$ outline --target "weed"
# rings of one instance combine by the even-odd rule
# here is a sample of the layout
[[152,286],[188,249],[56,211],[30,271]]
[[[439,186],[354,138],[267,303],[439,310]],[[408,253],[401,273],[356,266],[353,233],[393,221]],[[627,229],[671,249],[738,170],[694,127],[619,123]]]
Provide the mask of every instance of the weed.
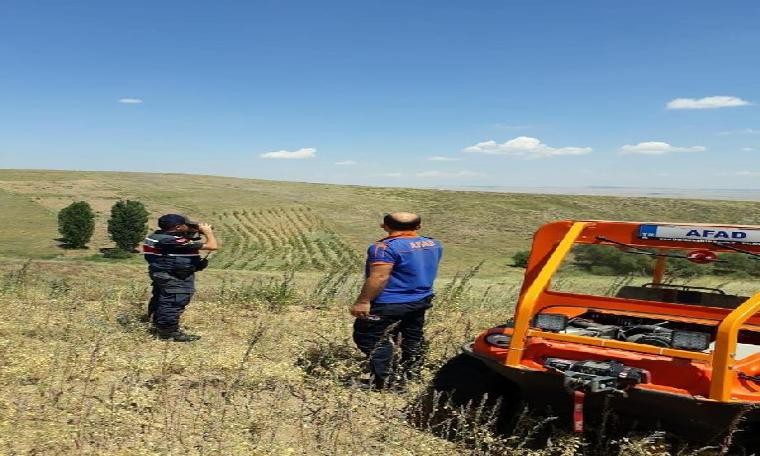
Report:
[[458,273],[446,284],[441,292],[437,296],[437,305],[444,308],[455,308],[459,307],[463,304],[463,300],[470,288],[471,282],[482,266],[483,262],[480,263],[462,273]]

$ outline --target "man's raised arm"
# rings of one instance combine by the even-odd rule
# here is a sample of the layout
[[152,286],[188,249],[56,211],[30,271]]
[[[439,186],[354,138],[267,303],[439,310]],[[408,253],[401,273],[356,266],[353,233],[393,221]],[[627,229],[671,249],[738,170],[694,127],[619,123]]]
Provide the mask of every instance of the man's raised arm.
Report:
[[218,242],[213,232],[211,225],[206,223],[202,223],[198,225],[199,231],[204,235],[206,239],[203,245],[199,250],[214,251],[218,249]]

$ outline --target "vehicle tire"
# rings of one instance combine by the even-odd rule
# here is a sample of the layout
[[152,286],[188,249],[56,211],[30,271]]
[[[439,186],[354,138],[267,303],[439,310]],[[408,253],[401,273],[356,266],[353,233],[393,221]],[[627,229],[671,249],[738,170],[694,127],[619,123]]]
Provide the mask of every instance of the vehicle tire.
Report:
[[481,361],[467,354],[462,353],[449,360],[437,373],[428,389],[422,394],[411,408],[409,418],[413,425],[447,439],[462,437],[463,431],[480,426],[487,426],[497,433],[507,434],[512,430],[517,413],[521,406],[521,395],[518,387],[508,380],[490,369]]
[[[731,449],[737,454],[754,454],[760,446],[760,407],[753,407],[742,414],[741,419],[738,424],[738,429],[730,429],[731,436],[731,440],[733,444]],[[728,454],[735,454],[730,452]]]

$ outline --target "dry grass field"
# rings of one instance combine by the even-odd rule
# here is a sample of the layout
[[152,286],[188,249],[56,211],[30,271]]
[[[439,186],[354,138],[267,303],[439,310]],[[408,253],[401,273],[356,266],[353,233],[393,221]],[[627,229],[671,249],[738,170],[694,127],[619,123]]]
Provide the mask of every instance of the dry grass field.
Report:
[[[526,416],[514,436],[498,436],[485,425],[471,428],[462,423],[462,439],[449,442],[408,424],[406,413],[427,385],[437,368],[484,328],[504,322],[510,315],[519,284],[515,275],[499,283],[463,277],[444,280],[428,325],[429,352],[422,378],[403,392],[368,392],[352,386],[350,379],[363,376],[362,359],[350,339],[350,319],[345,311],[361,279],[355,274],[255,274],[241,272],[231,278],[216,270],[202,276],[197,298],[186,314],[186,327],[204,337],[198,344],[178,344],[153,340],[141,319],[148,290],[139,267],[81,263],[64,266],[48,261],[5,263],[0,279],[0,454],[167,455],[171,454],[424,455],[455,454],[486,455],[618,455],[719,454],[719,448],[691,448],[660,433],[629,434],[619,439],[582,438],[554,428],[554,417]],[[548,445],[539,450],[526,445],[538,432],[552,434]],[[595,285],[600,289],[610,285],[601,281]]]
[[[175,455],[280,455],[609,455],[721,454],[721,448],[694,448],[663,433],[649,431],[622,435],[606,430],[580,437],[556,428],[555,416],[525,416],[512,436],[495,435],[489,426],[461,424],[460,438],[450,442],[408,422],[407,414],[427,387],[437,369],[480,331],[510,319],[521,280],[521,270],[509,267],[511,253],[528,247],[533,230],[541,223],[560,218],[589,218],[760,223],[759,203],[544,195],[520,195],[299,184],[199,176],[114,173],[0,170],[0,203],[8,216],[0,242],[0,417],[0,455]],[[419,210],[426,221],[426,232],[443,240],[447,248],[436,303],[428,321],[428,356],[423,375],[403,392],[366,392],[350,382],[364,375],[363,360],[351,341],[351,320],[346,310],[360,285],[363,248],[380,235],[377,224],[384,211]],[[224,244],[199,279],[198,292],[183,321],[186,327],[204,337],[193,345],[154,341],[141,319],[149,291],[141,259],[103,260],[97,249],[112,246],[104,229],[110,205],[121,197],[143,201],[153,216],[176,210],[214,223]],[[56,211],[73,201],[88,200],[98,213],[96,235],[88,250],[63,250],[56,245]],[[615,278],[583,276],[571,271],[556,286],[604,291],[615,285]],[[708,278],[736,292],[754,291],[754,282]],[[543,448],[530,447],[535,435],[550,435]]]

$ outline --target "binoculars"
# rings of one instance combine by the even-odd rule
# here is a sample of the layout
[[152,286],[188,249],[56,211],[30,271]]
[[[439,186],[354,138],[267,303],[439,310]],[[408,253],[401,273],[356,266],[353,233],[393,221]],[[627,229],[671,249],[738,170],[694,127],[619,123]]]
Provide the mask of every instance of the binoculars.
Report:
[[[195,231],[199,231],[199,225],[197,224],[188,224],[187,226]],[[211,229],[214,229],[213,225],[209,225]]]

